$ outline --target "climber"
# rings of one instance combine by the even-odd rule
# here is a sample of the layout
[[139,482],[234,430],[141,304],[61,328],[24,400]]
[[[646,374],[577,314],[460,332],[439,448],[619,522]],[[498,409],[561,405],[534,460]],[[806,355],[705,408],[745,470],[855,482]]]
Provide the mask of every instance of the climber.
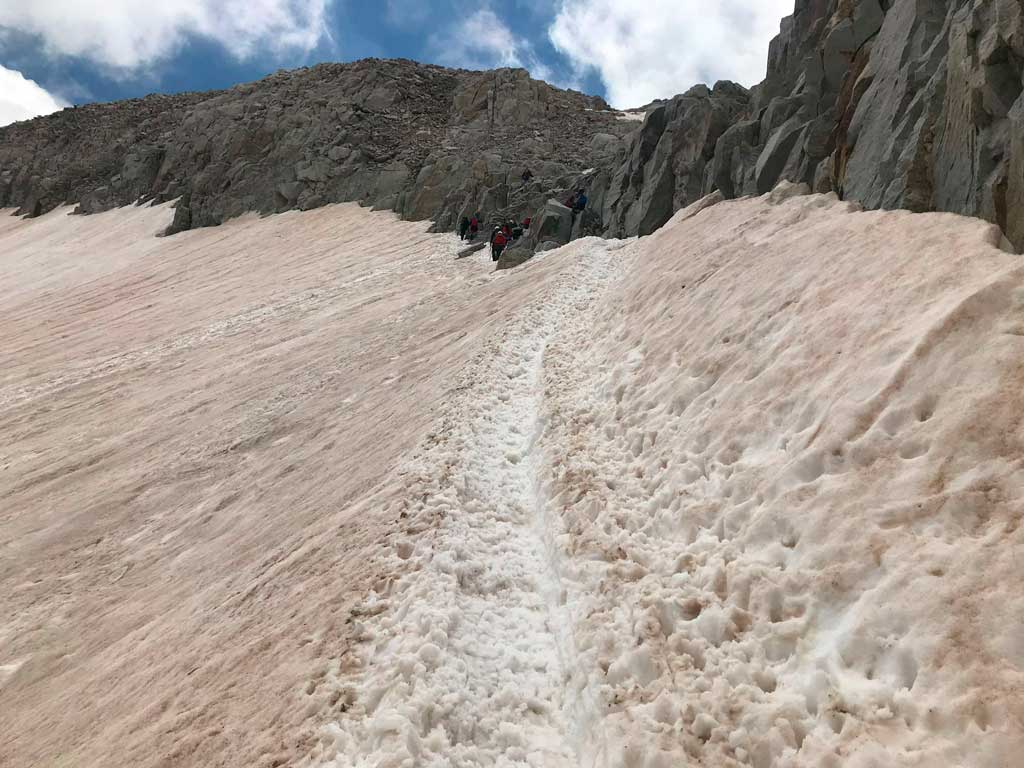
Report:
[[529,231],[531,226],[532,221],[532,217],[526,217],[522,222],[522,229],[525,231]]
[[512,239],[512,227],[511,222],[507,221],[501,225],[501,230],[507,240]]
[[588,200],[584,189],[579,189],[574,195],[572,199],[572,203],[569,207],[571,208],[571,220],[574,225],[577,217],[585,210]]
[[459,232],[460,240],[465,240],[470,226],[470,219],[464,215],[460,222],[459,228]]
[[492,261],[498,261],[507,243],[507,239],[501,228],[496,227],[491,239],[491,249]]
[[468,240],[471,242],[475,240],[479,230],[479,214],[477,213],[470,219]]
[[578,192],[573,192],[570,197],[566,199],[564,205],[569,208],[575,210],[576,203],[578,195]]
[[525,168],[521,177],[524,186],[532,180],[533,176],[532,172],[527,168],[526,170]]

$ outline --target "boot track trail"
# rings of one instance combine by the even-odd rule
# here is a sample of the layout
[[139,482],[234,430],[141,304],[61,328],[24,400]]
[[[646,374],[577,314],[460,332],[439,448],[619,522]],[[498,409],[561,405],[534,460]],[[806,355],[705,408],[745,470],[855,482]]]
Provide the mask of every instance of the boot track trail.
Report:
[[395,546],[405,570],[390,595],[371,595],[365,614],[375,614],[359,628],[364,642],[356,681],[339,674],[335,682],[355,702],[343,718],[327,727],[318,763],[332,766],[437,765],[579,765],[585,730],[572,679],[579,677],[565,586],[558,573],[555,524],[546,517],[542,482],[544,457],[539,444],[544,431],[543,375],[547,345],[558,335],[587,324],[594,301],[616,272],[616,243],[602,243],[586,248],[578,269],[561,277],[508,324],[465,379],[469,382],[449,421],[457,428],[419,456],[415,475],[432,478],[413,518],[433,510],[442,520],[430,542],[423,536]]

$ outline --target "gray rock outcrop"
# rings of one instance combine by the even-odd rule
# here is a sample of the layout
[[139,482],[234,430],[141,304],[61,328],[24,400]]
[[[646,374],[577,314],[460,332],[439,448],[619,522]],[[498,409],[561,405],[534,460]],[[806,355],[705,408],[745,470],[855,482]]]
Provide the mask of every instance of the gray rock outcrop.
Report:
[[572,232],[572,213],[571,209],[555,200],[549,200],[538,214],[534,217],[530,235],[530,239],[536,244],[548,241],[563,245],[570,241]]
[[794,14],[784,20],[770,50],[766,80],[746,94],[735,86],[720,84],[711,91],[695,89],[648,113],[644,126],[626,140],[627,157],[608,185],[602,213],[606,235],[646,234],[688,203],[716,189],[728,197],[768,193],[781,180],[807,184],[816,192],[834,191],[869,208],[904,208],[917,211],[936,210],[979,216],[1000,225],[1018,249],[1024,247],[1024,3],[1010,0],[797,0]]
[[498,260],[495,266],[495,270],[504,270],[513,268],[521,265],[533,257],[535,251],[528,244],[520,243],[516,243],[504,250]]
[[613,236],[650,234],[661,226],[678,210],[701,197],[716,143],[723,134],[749,110],[750,93],[734,83],[719,83],[714,89],[698,86],[671,100],[649,109],[642,126],[629,138],[625,160],[615,172],[588,188],[592,208],[600,212],[607,234]]

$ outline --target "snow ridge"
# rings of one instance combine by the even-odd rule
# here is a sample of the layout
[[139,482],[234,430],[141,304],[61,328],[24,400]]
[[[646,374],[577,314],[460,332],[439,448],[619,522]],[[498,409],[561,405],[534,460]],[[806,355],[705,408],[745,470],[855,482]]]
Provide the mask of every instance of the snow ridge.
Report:
[[575,765],[586,734],[584,705],[571,681],[582,678],[578,671],[566,597],[555,560],[557,527],[544,515],[540,440],[544,431],[542,379],[547,345],[553,337],[588,324],[594,299],[615,271],[617,244],[593,240],[573,247],[572,252],[542,258],[578,258],[579,269],[562,277],[509,324],[465,378],[461,396],[408,473],[424,489],[410,514],[414,521],[434,515],[441,520],[432,537],[421,535],[396,544],[396,556],[404,562],[404,573],[391,588],[370,596],[363,613],[370,616],[358,629],[364,644],[355,663],[362,671],[356,678],[335,672],[335,684],[351,705],[341,720],[326,727],[316,762],[329,766],[442,765]]

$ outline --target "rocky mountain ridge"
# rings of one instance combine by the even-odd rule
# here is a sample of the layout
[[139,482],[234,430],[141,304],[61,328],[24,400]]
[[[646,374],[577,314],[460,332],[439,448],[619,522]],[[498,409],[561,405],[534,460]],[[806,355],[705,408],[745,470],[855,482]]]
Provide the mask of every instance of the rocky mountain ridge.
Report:
[[[372,60],[286,72],[223,92],[162,97],[85,107],[0,129],[0,204],[30,215],[72,202],[88,213],[139,200],[179,200],[172,231],[215,224],[249,209],[267,213],[352,200],[448,228],[465,212],[480,210],[487,216],[540,214],[548,198],[578,185],[589,189],[590,211],[559,232],[624,236],[652,233],[681,208],[716,190],[727,198],[764,193],[786,179],[875,208],[950,211],[984,218],[999,225],[1018,249],[1024,246],[1024,8],[1022,0],[799,0],[770,47],[766,81],[750,90],[728,82],[699,87],[648,107],[643,123],[625,120],[601,100],[533,81],[523,69],[470,72],[399,61]],[[528,184],[519,179],[527,167],[535,174]]]
[[[524,69],[466,72],[401,60],[364,60],[349,64],[329,64],[281,73],[224,91],[89,105],[0,129],[0,206],[15,206],[20,214],[37,215],[62,204],[76,204],[83,214],[140,201],[179,199],[171,232],[221,223],[248,210],[271,213],[350,201],[396,211],[408,219],[434,219],[444,228],[470,207],[490,211],[508,206],[514,188],[521,209],[544,203],[545,195],[595,164],[609,161],[630,128],[599,98],[561,90],[530,78]],[[535,175],[529,186],[519,180],[526,167]]]

